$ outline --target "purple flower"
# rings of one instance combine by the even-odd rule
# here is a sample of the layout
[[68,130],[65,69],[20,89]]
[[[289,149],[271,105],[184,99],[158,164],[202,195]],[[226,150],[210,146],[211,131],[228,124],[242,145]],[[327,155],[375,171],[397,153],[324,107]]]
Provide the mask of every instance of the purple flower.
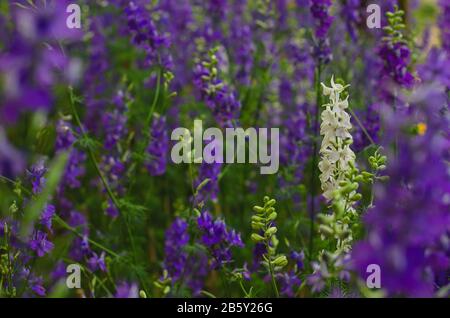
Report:
[[[217,67],[218,59],[214,52],[210,52],[210,57],[208,61],[197,64],[194,71],[194,83],[201,94],[201,98],[212,112],[217,123],[222,127],[235,127],[234,121],[238,119],[241,105],[235,94],[230,87],[217,77]],[[215,73],[213,69],[216,69]]]
[[231,247],[235,246],[240,247],[244,246],[239,234],[232,230],[228,230],[224,221],[219,219],[213,220],[212,216],[207,212],[203,212],[197,219],[198,226],[202,236],[200,242],[209,249],[213,258],[211,266],[214,269],[220,268],[225,264],[230,262],[232,258]]
[[187,244],[189,242],[188,225],[183,219],[177,218],[172,224],[170,228],[166,231],[165,248],[165,252],[164,267],[168,272],[173,281],[178,280],[182,275],[185,268],[188,255],[183,249]]
[[362,14],[364,9],[363,4],[361,0],[347,0],[342,3],[341,9],[341,14],[346,24],[347,31],[349,34],[351,39],[355,42],[357,39],[358,31],[358,27],[363,20]]
[[99,257],[97,254],[98,253],[92,252],[92,255],[87,261],[88,266],[91,271],[102,270],[100,271],[106,272],[105,256],[105,252],[102,252]]
[[73,148],[73,144],[75,143],[76,139],[73,133],[71,125],[67,122],[63,120],[59,120],[56,128],[57,136],[55,146],[57,152],[66,150],[70,150],[69,159],[65,171],[64,176],[60,185],[60,191],[63,191],[65,185],[66,186],[72,189],[79,188],[81,185],[79,178],[84,175],[85,169],[83,164],[86,159],[85,153],[77,149]]
[[68,224],[72,227],[84,227],[86,231],[87,229],[87,222],[86,217],[82,214],[76,211],[71,211],[70,214]]
[[55,214],[55,206],[50,204],[47,204],[41,214],[40,219],[41,224],[47,228],[50,232],[52,229],[52,221],[53,217]]
[[68,163],[67,164],[63,180],[69,188],[74,189],[81,187],[80,177],[84,176],[85,172],[84,162],[86,161],[86,154],[79,150],[73,149],[70,154]]
[[47,1],[45,5],[42,1],[31,6],[27,3],[21,6],[11,5],[11,15],[13,28],[12,33],[5,45],[4,51],[0,53],[0,71],[5,79],[3,87],[1,105],[2,122],[15,123],[22,112],[40,109],[48,111],[52,105],[53,97],[52,86],[63,77],[64,82],[74,82],[79,78],[81,66],[78,60],[72,59],[65,53],[60,45],[62,40],[78,40],[82,34],[79,29],[68,29],[66,24],[68,0],[60,1]]
[[67,273],[66,270],[66,265],[63,261],[59,261],[56,265],[51,274],[51,276],[52,280],[56,282],[57,281],[61,279],[66,278]]
[[60,119],[57,123],[56,128],[57,137],[56,138],[55,150],[65,150],[70,148],[76,140],[76,139],[72,131],[72,128],[70,124],[64,120]]
[[294,261],[297,267],[297,270],[302,270],[304,267],[304,263],[305,255],[303,251],[299,252],[295,251],[292,251],[290,254],[290,258]]
[[126,282],[122,282],[122,283],[117,284],[115,298],[139,298],[139,292],[137,284],[133,283],[131,284]]
[[172,68],[172,60],[171,55],[164,51],[165,54],[159,54],[161,51],[170,46],[169,38],[167,34],[161,34],[157,28],[153,20],[150,12],[143,5],[134,1],[130,1],[126,7],[125,11],[127,18],[128,31],[132,37],[132,43],[141,49],[146,53],[146,63],[148,66],[155,65],[161,65],[167,68]]
[[210,271],[210,267],[208,265],[208,256],[202,251],[195,251],[190,254],[186,263],[186,267],[184,273],[185,280],[186,284],[191,290],[193,296],[199,296],[201,291],[203,288],[205,279]]
[[[449,119],[441,111],[447,103],[446,89],[437,78],[436,82],[424,82],[411,94],[405,97],[408,109],[394,111],[387,105],[383,110],[384,143],[388,151],[392,143],[396,143],[396,153],[389,153],[387,174],[390,180],[385,184],[376,184],[374,190],[374,207],[364,216],[364,222],[367,228],[367,237],[364,241],[357,243],[353,250],[353,268],[365,280],[367,265],[378,264],[382,272],[383,289],[391,296],[431,297],[434,293],[440,277],[447,271],[439,266],[435,266],[436,255],[448,255],[448,247],[440,242],[448,235],[450,228],[450,200],[450,176],[447,163],[449,151]],[[416,126],[416,134],[409,133]],[[435,63],[434,59],[426,63]]]
[[332,0],[310,0],[310,10],[315,22],[315,27],[314,31],[316,39],[316,41],[313,54],[317,60],[327,64],[332,58],[331,51],[329,43],[329,39],[327,37],[328,32],[334,19],[333,17],[329,15],[329,9],[332,4]]
[[47,240],[47,234],[39,230],[34,233],[34,234],[32,238],[29,242],[29,246],[31,250],[35,251],[37,253],[38,257],[42,257],[46,254],[52,252],[50,251],[54,249],[54,244],[51,242]]
[[317,293],[322,291],[325,287],[326,285],[326,281],[329,276],[329,273],[326,264],[323,262],[313,262],[312,264],[313,272],[312,274],[308,276],[307,281],[308,285],[310,285],[313,293]]
[[91,254],[91,250],[89,244],[88,235],[84,234],[82,238],[80,237],[76,237],[72,243],[72,245],[69,254],[72,259],[76,261],[82,261],[84,257],[89,255]]
[[280,285],[280,293],[285,296],[290,297],[295,297],[296,291],[295,289],[300,287],[302,281],[294,271],[288,271],[290,272],[281,273],[277,273],[276,277]]
[[315,34],[318,39],[324,39],[328,32],[334,19],[334,18],[329,15],[328,11],[332,4],[332,0],[311,0],[310,3],[311,3],[310,8],[311,13],[314,18],[316,23]]
[[293,177],[288,183],[296,185],[302,181],[305,164],[312,151],[311,147],[311,143],[309,139],[306,116],[309,107],[306,103],[302,105],[299,105],[292,111],[286,114],[286,118],[284,122],[285,131],[281,138],[280,142],[281,152],[280,150],[281,157],[280,159],[281,163],[291,169]]
[[401,42],[394,43],[387,41],[385,41],[378,51],[379,56],[380,56],[384,63],[382,71],[383,75],[389,78],[402,87],[409,88],[413,87],[414,81],[414,77],[408,70],[409,65],[411,61],[411,54],[409,48],[405,43]]
[[147,152],[150,158],[146,164],[147,169],[152,176],[159,176],[164,174],[166,170],[167,163],[167,159],[169,144],[168,134],[167,133],[166,120],[164,116],[160,116],[154,115],[153,120],[150,132],[151,138],[149,144],[147,148]]
[[128,131],[126,126],[127,122],[127,118],[124,114],[126,110],[125,99],[125,95],[120,89],[113,100],[115,108],[110,112],[105,112],[102,118],[103,128],[105,135],[105,140],[104,144],[106,149],[110,151],[114,150],[122,139],[124,139]]
[[256,49],[255,45],[253,42],[251,26],[245,21],[244,8],[241,7],[246,5],[245,1],[239,1],[234,3],[235,8],[233,8],[233,17],[230,23],[231,33],[227,39],[229,48],[232,48],[231,53],[231,57],[237,68],[236,77],[242,85],[250,85],[251,77],[251,73],[253,66],[253,56]]
[[439,4],[441,8],[441,14],[439,18],[439,27],[441,34],[441,41],[443,48],[447,53],[448,54],[450,54],[450,4],[448,1],[444,0],[439,0]]
[[31,290],[39,296],[44,297],[46,294],[46,290],[43,286],[43,279],[41,278],[36,278],[28,282],[31,288]]
[[32,185],[32,190],[34,194],[36,194],[40,193],[45,185],[45,178],[44,176],[47,171],[47,169],[44,165],[44,160],[39,160],[36,164],[32,166],[30,170],[28,170],[28,175],[31,181]]

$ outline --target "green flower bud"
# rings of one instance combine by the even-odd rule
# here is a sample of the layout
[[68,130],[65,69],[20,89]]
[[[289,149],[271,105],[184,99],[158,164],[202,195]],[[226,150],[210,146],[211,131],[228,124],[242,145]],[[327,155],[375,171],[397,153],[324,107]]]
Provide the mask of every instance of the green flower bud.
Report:
[[269,237],[273,235],[277,232],[277,228],[275,227],[270,227],[270,228],[266,230],[265,235],[267,237]]
[[322,224],[319,227],[319,232],[325,235],[330,236],[334,235],[334,232],[332,228],[326,225]]
[[254,206],[253,209],[255,212],[260,214],[264,212],[265,211],[264,208],[263,208],[259,206]]
[[260,222],[252,222],[251,225],[253,230],[259,230],[263,228],[264,226],[264,224]]
[[272,200],[269,200],[266,204],[267,207],[271,207],[275,205],[276,204],[276,200],[274,199],[270,199]]
[[201,212],[197,209],[195,209],[193,210],[194,214],[197,218],[201,216]]
[[277,217],[277,213],[275,212],[273,212],[269,215],[268,220],[271,221],[272,221],[276,219]]
[[286,256],[283,255],[278,257],[273,261],[272,260],[272,264],[276,266],[283,267],[287,265],[288,264],[288,260],[287,260]]
[[170,286],[166,286],[163,291],[164,295],[167,295],[170,291]]
[[139,294],[140,298],[147,298],[147,296],[144,290],[140,290]]
[[368,178],[374,177],[373,176],[373,174],[365,171],[362,171],[361,173],[363,177]]
[[265,240],[264,237],[263,237],[260,235],[255,233],[254,232],[251,236],[252,241],[257,242],[255,243],[261,242]]
[[253,220],[251,221],[259,222],[263,222],[264,220],[265,219],[261,217],[256,215],[253,215],[251,219]]

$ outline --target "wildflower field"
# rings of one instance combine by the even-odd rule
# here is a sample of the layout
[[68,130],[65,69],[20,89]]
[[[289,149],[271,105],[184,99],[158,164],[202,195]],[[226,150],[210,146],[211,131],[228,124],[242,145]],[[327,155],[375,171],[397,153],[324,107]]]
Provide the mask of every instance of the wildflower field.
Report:
[[450,0],[391,0],[385,1],[341,0],[0,0],[0,297],[158,298],[225,297],[255,298],[276,297],[300,298],[307,297],[448,297],[450,292],[450,116],[448,108],[450,85]]

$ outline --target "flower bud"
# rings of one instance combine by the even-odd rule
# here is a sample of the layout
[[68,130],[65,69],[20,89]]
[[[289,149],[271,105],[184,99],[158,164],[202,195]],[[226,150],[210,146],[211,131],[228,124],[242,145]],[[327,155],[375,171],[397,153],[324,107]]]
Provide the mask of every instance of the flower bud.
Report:
[[272,264],[276,266],[283,267],[287,265],[288,264],[288,260],[287,260],[286,256],[283,255],[278,257],[273,261],[272,260]]
[[147,298],[147,296],[144,290],[140,290],[139,294],[140,298]]
[[273,212],[269,215],[268,220],[271,221],[272,221],[276,219],[277,217],[277,213],[275,212]]
[[264,226],[264,224],[260,222],[254,222],[254,220],[251,224],[253,230],[259,230],[263,228]]
[[264,208],[263,208],[259,206],[254,206],[253,209],[256,213],[262,213],[264,212]]
[[273,235],[277,232],[277,228],[275,227],[270,227],[270,228],[266,230],[265,235],[267,237],[269,237]]
[[263,237],[260,235],[255,233],[254,232],[251,236],[252,241],[256,242],[256,243],[264,241],[264,237]]

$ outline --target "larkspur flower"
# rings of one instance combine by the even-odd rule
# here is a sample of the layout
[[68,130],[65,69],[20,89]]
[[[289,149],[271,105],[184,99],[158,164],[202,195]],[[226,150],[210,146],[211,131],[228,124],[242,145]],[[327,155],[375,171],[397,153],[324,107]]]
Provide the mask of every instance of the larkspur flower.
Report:
[[305,255],[303,251],[299,252],[295,251],[292,251],[289,256],[295,263],[295,266],[296,264],[298,270],[302,270],[304,267],[304,263]]
[[47,234],[39,230],[34,233],[34,234],[29,242],[29,246],[31,250],[35,251],[38,257],[42,257],[46,254],[51,252],[54,248],[54,244],[47,239]]
[[93,252],[92,255],[87,261],[88,266],[91,271],[94,271],[99,270],[105,272],[106,272],[105,256],[105,252],[101,252],[100,257],[97,253]]
[[229,230],[223,220],[218,219],[214,220],[208,212],[204,212],[198,217],[197,221],[199,229],[202,235],[200,241],[208,248],[211,253],[212,258],[211,265],[213,269],[217,269],[230,262],[232,258],[231,249],[232,246],[240,247],[244,246],[239,234],[233,230]]
[[312,15],[314,19],[315,25],[314,32],[316,39],[316,41],[313,54],[317,60],[323,63],[328,63],[332,57],[329,42],[327,35],[330,28],[333,22],[334,18],[329,15],[329,10],[332,4],[332,0],[310,0],[310,10]]
[[443,49],[448,53],[446,54],[450,54],[450,26],[449,22],[450,14],[450,5],[448,1],[444,0],[440,0],[439,3],[441,10],[441,14],[439,18],[439,24],[441,35],[441,42]]
[[231,22],[231,34],[227,39],[229,48],[232,48],[230,57],[237,66],[236,77],[242,85],[250,85],[252,68],[254,63],[253,56],[256,49],[255,45],[253,41],[251,25],[245,21],[245,5],[247,5],[246,1],[236,1],[233,5],[233,14]]
[[[449,232],[450,177],[447,163],[449,144],[448,133],[449,121],[448,116],[442,116],[448,106],[446,88],[437,77],[430,82],[426,79],[410,96],[404,97],[410,108],[402,111],[401,116],[393,114],[394,110],[386,105],[383,110],[383,124],[386,132],[383,141],[387,149],[395,141],[397,151],[389,154],[389,164],[386,174],[390,177],[386,184],[376,184],[374,188],[374,201],[373,208],[369,210],[364,218],[368,233],[366,239],[356,244],[352,253],[353,269],[364,279],[366,269],[369,264],[377,264],[382,268],[383,282],[383,289],[387,296],[430,297],[435,293],[440,277],[445,274],[449,264],[448,245],[444,243]],[[432,70],[436,61],[433,57],[426,62]]]
[[308,157],[311,155],[311,147],[308,133],[306,112],[308,108],[308,104],[303,104],[296,107],[293,115],[289,115],[285,120],[284,125],[286,132],[281,136],[280,145],[282,150],[280,160],[282,164],[287,166],[293,170],[293,180],[287,182],[291,184],[298,184],[303,178],[304,167]]
[[79,188],[81,185],[79,178],[84,175],[85,171],[84,164],[85,159],[86,161],[86,154],[83,152],[73,147],[76,140],[73,132],[72,127],[67,121],[61,119],[58,121],[56,129],[57,137],[56,136],[55,148],[57,152],[65,151],[70,150],[68,162],[65,171],[63,180],[60,185],[60,192],[66,186],[72,189]]
[[128,30],[132,38],[132,43],[144,51],[146,54],[145,62],[147,66],[157,65],[161,65],[167,68],[172,68],[172,60],[171,56],[167,51],[166,54],[160,54],[165,48],[169,47],[170,43],[169,36],[160,32],[157,28],[153,19],[150,11],[148,11],[144,5],[136,1],[129,1],[125,9],[127,20]]
[[171,226],[166,232],[165,247],[164,251],[165,251],[164,267],[167,271],[170,277],[174,281],[178,280],[181,276],[185,268],[188,257],[188,255],[183,249],[189,241],[190,237],[187,231],[189,225],[183,220],[178,218],[174,220]]
[[198,90],[200,91],[202,99],[211,110],[215,119],[220,126],[225,128],[230,127],[234,127],[234,123],[238,118],[241,106],[240,103],[232,89],[220,79],[218,77],[218,58],[215,50],[209,52],[209,59],[196,65],[194,72],[195,76],[194,82]]
[[37,163],[32,166],[30,170],[28,170],[28,174],[31,181],[33,194],[37,194],[40,193],[45,185],[45,180],[46,182],[45,176],[47,169],[44,164],[44,160],[39,160]]
[[39,110],[49,111],[52,107],[53,96],[52,87],[62,79],[67,83],[76,82],[80,75],[80,64],[78,60],[72,59],[62,51],[63,46],[58,45],[59,41],[66,40],[70,42],[80,39],[82,33],[79,29],[68,29],[65,22],[67,17],[66,8],[69,3],[68,0],[50,1],[45,3],[39,2],[30,7],[30,3],[11,6],[11,16],[14,28],[11,33],[15,34],[5,44],[5,50],[0,51],[0,70],[4,83],[0,97],[0,104],[1,122],[15,123],[21,114],[25,112]]
[[152,176],[158,176],[164,174],[166,170],[167,164],[167,160],[169,144],[169,136],[168,138],[166,119],[164,116],[154,115],[150,131],[150,135],[151,135],[149,144],[147,148],[147,153],[150,157],[146,163],[147,169]]
[[287,297],[295,297],[296,291],[300,286],[302,282],[300,278],[298,276],[294,271],[290,271],[288,272],[282,273],[278,273],[276,276],[281,286],[280,291],[281,294]]
[[362,0],[345,0],[341,7],[341,14],[346,24],[347,31],[351,37],[352,41],[356,41],[358,34],[358,27],[363,20],[362,9],[363,11]]
[[50,232],[52,229],[52,221],[53,217],[55,214],[55,206],[50,204],[47,204],[41,214],[40,219],[41,224],[44,225]]
[[331,80],[331,87],[327,87],[322,82],[323,92],[325,96],[330,96],[330,103],[322,105],[326,108],[321,115],[322,120],[320,133],[323,137],[320,151],[321,157],[319,164],[319,168],[321,172],[320,178],[324,197],[328,200],[332,199],[333,193],[339,185],[339,182],[344,180],[346,172],[354,165],[355,155],[350,147],[353,140],[352,135],[348,132],[352,127],[349,114],[345,110],[348,106],[348,96],[345,100],[341,100],[340,96],[344,91],[347,86],[336,84],[333,77]]
[[117,94],[113,99],[114,108],[110,111],[103,114],[102,121],[104,129],[105,135],[105,148],[110,151],[115,150],[118,145],[126,136],[128,131],[127,128],[127,118],[125,114],[126,110],[126,102],[129,97],[125,96],[125,94],[122,90],[118,90]]
[[115,298],[139,298],[139,292],[137,284],[133,283],[122,282],[122,283],[117,284],[115,296]]
[[385,76],[389,78],[399,85],[407,88],[411,88],[414,83],[414,78],[412,74],[408,71],[408,67],[411,61],[411,53],[409,48],[406,43],[400,42],[394,43],[386,41],[382,45],[379,50],[379,55],[384,62],[384,65],[382,71],[383,76]]

